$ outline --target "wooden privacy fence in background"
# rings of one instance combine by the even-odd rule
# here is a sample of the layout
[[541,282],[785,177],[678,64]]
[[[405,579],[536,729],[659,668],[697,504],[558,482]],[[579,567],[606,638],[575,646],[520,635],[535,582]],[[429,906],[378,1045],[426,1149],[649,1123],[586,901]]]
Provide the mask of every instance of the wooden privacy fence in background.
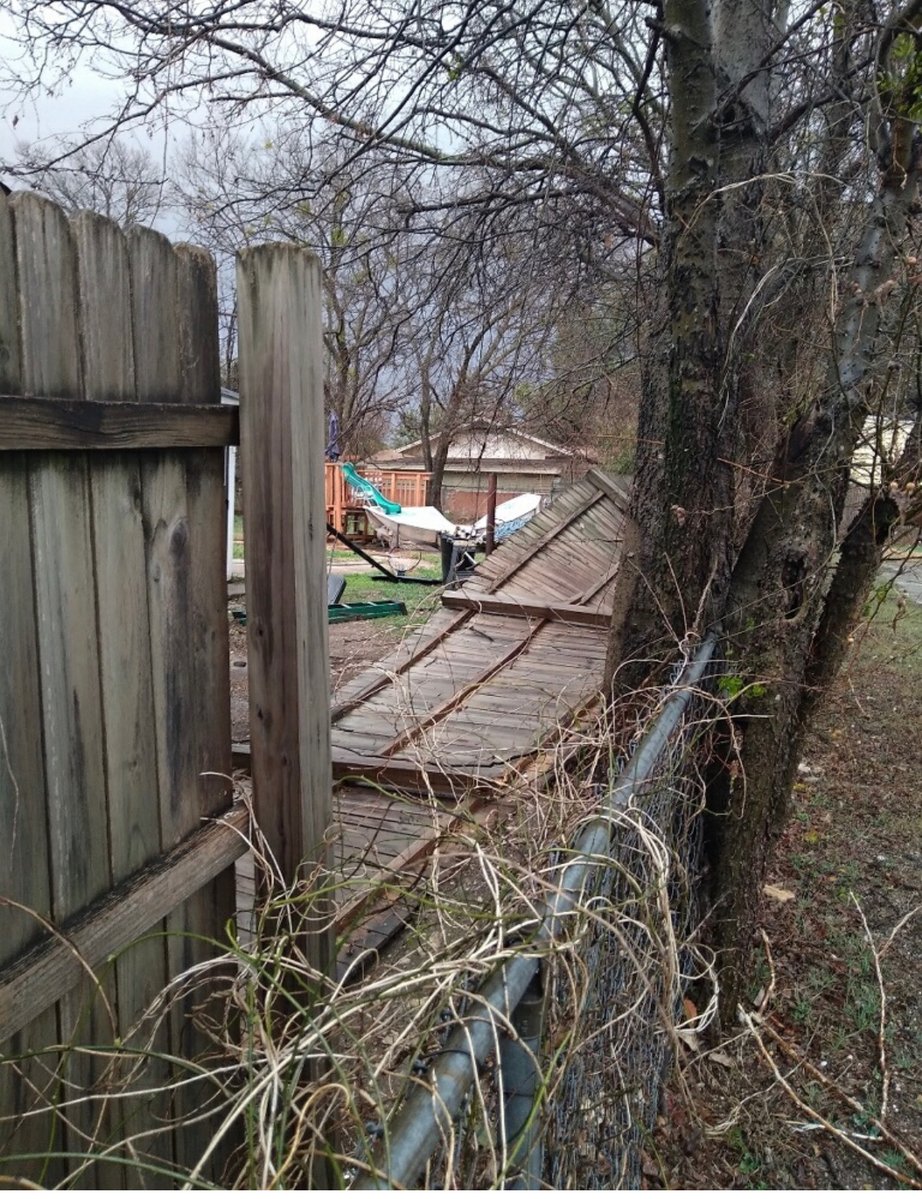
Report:
[[[142,228],[128,231],[89,213],[71,219],[43,198],[23,193],[0,200],[0,740],[0,1173],[51,1184],[78,1168],[81,1187],[139,1185],[132,1152],[184,1167],[196,1161],[213,1127],[191,1116],[199,1100],[195,1087],[171,1088],[166,1058],[199,1054],[204,1045],[190,1018],[191,1002],[174,1004],[165,1022],[143,1026],[138,1020],[167,982],[212,956],[235,909],[233,862],[245,848],[246,812],[232,804],[225,554],[224,446],[237,441],[237,412],[220,405],[215,268],[209,256]],[[283,698],[297,661],[250,693],[290,756],[305,730],[287,734]],[[277,468],[286,488],[266,526],[275,553],[303,565],[303,547],[285,548],[292,531],[293,479],[290,461]],[[273,643],[288,600],[277,595],[251,635]],[[133,1083],[137,1098],[106,1103],[140,1059],[146,1066]],[[252,470],[271,469],[267,444],[250,446]],[[298,602],[321,604],[319,580],[301,586]],[[314,394],[302,414],[312,428],[323,420]],[[123,1145],[104,1164],[92,1160],[100,1145]],[[313,721],[322,720],[328,701],[324,685]],[[316,340],[301,351],[320,357]],[[290,842],[291,859],[305,846]]]
[[363,467],[361,471],[364,477],[388,498],[398,503],[403,507],[416,507],[427,505],[426,494],[430,473],[421,471],[382,470],[372,467]]

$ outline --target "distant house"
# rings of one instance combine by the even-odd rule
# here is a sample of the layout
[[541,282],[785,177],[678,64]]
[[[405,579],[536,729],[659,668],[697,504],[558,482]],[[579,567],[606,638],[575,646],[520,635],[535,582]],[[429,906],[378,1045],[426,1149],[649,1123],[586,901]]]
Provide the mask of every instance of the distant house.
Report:
[[891,416],[869,416],[865,421],[860,442],[857,447],[852,461],[851,478],[852,483],[865,487],[878,484],[887,477],[886,471],[895,467],[914,425],[913,419],[901,419]]
[[[486,425],[472,424],[461,429],[451,438],[443,481],[442,509],[453,521],[469,521],[485,514],[489,475],[497,475],[497,502],[501,502],[529,491],[547,497],[554,491],[581,478],[594,463],[596,458],[586,452],[565,448],[530,434],[509,429],[495,429]],[[374,464],[381,469],[424,470],[421,439],[405,445],[382,451],[373,458]]]

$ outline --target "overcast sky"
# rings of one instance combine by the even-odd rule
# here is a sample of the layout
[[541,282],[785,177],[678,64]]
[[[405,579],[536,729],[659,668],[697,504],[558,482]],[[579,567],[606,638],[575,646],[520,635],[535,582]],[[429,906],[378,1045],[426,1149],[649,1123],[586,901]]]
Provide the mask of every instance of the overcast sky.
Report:
[[[36,96],[26,101],[0,91],[0,175],[12,186],[22,186],[3,171],[4,165],[16,159],[16,142],[26,142],[40,145],[43,141],[60,137],[78,138],[94,126],[101,126],[125,94],[119,81],[103,77],[85,66],[77,66],[68,85],[60,86],[54,94]],[[150,130],[139,128],[126,136],[148,150],[158,162],[164,160],[170,143],[174,145],[186,134],[187,126],[178,124],[173,137],[162,117]],[[9,65],[20,53],[7,37],[14,26],[10,18],[0,5],[0,57]],[[174,237],[182,233],[169,213],[156,222],[157,227]]]
[[[71,85],[59,96],[43,96],[24,104],[6,96],[0,97],[0,164],[16,159],[16,142],[37,143],[60,136],[79,137],[87,127],[103,121],[121,96],[117,83],[99,77],[86,69],[78,69]],[[163,154],[165,147],[185,134],[187,126],[177,126],[174,138],[169,137],[168,130],[162,123],[150,130],[136,130],[130,135],[138,144],[145,145],[157,159]]]
[[[16,140],[35,141],[53,135],[78,133],[82,125],[101,116],[118,97],[119,89],[114,81],[105,80],[86,70],[77,70],[72,86],[58,95],[38,97],[26,104],[8,94],[0,95],[0,162],[7,161],[14,153]],[[14,63],[19,54],[17,47],[8,38],[15,24],[5,10],[0,6],[0,57],[8,64]]]
[[[69,85],[59,88],[56,94],[37,96],[25,102],[11,95],[0,93],[0,177],[13,188],[29,186],[13,178],[3,168],[17,159],[16,144],[26,142],[39,147],[43,141],[64,137],[78,139],[95,126],[102,127],[123,96],[123,90],[118,82],[101,76],[86,67],[77,66]],[[138,129],[119,135],[147,149],[162,170],[163,178],[168,175],[166,161],[169,148],[177,146],[188,134],[188,125],[178,122],[172,129],[161,113],[149,129]],[[174,240],[184,240],[189,236],[187,228],[175,212],[164,206],[151,224]],[[11,28],[9,16],[0,7],[0,57],[9,62],[15,50],[3,35]]]
[[0,160],[6,161],[15,156],[14,149],[16,141],[36,142],[54,135],[77,135],[83,125],[102,116],[118,96],[118,89],[112,82],[104,80],[86,71],[80,71],[69,89],[61,96],[41,97],[31,103],[23,104],[4,96],[2,119],[0,126]]

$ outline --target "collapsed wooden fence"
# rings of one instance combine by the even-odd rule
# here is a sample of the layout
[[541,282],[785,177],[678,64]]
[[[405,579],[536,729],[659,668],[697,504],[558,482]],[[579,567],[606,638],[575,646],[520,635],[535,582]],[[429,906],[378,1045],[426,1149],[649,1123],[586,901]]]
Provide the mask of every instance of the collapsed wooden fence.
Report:
[[[0,1173],[50,1185],[68,1176],[83,1187],[139,1185],[132,1154],[156,1154],[168,1171],[194,1163],[209,1135],[207,1122],[191,1120],[196,1090],[170,1087],[169,1056],[192,1057],[205,1049],[187,1004],[176,1004],[159,1027],[138,1021],[169,981],[212,955],[236,909],[232,864],[244,849],[247,814],[232,796],[225,557],[224,447],[238,440],[238,412],[221,405],[214,261],[201,251],[85,213],[70,219],[48,200],[24,192],[0,203],[0,746]],[[289,878],[312,849],[317,858],[329,816],[329,740],[323,579],[322,386],[319,346],[319,271],[314,260],[287,247],[262,247],[240,266],[245,463],[250,509],[250,648],[254,799],[272,849]],[[132,1049],[144,1052],[134,1102],[107,1103],[133,1063]],[[100,1164],[98,1148],[120,1142],[127,1147]]]

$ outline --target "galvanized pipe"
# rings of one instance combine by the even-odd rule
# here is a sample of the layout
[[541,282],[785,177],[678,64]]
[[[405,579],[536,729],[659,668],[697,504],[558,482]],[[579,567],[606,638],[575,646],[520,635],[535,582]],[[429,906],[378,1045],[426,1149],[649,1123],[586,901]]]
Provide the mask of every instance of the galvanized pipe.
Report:
[[470,1009],[439,1054],[428,1079],[412,1080],[413,1090],[400,1109],[369,1164],[355,1180],[351,1189],[413,1189],[432,1154],[445,1140],[464,1099],[491,1050],[498,1055],[500,1034],[511,1026],[512,1015],[533,980],[546,948],[558,940],[567,918],[579,910],[592,871],[605,857],[610,846],[612,816],[626,809],[631,798],[653,772],[690,699],[693,689],[701,682],[717,643],[717,633],[710,633],[673,689],[654,725],[604,800],[603,813],[583,827],[574,845],[571,859],[561,871],[559,882],[546,904],[533,940],[521,946],[489,976]]
[[500,1046],[499,1083],[503,1113],[502,1135],[506,1146],[511,1149],[504,1190],[539,1190],[542,1182],[543,1153],[538,1106],[540,1091],[540,1073],[538,1064],[543,1032],[545,998],[541,984],[543,971],[538,970],[525,994],[512,1014],[514,1035],[502,1034]]
[[415,1087],[398,1113],[390,1130],[385,1129],[383,1146],[375,1153],[372,1165],[352,1184],[352,1189],[375,1189],[384,1190],[414,1186],[431,1155],[444,1142],[477,1073],[491,1051],[498,1051],[499,1024],[508,1024],[510,1015],[522,998],[538,968],[540,958],[516,956],[505,962],[491,974],[469,1012],[439,1054],[428,1079],[413,1080]]

